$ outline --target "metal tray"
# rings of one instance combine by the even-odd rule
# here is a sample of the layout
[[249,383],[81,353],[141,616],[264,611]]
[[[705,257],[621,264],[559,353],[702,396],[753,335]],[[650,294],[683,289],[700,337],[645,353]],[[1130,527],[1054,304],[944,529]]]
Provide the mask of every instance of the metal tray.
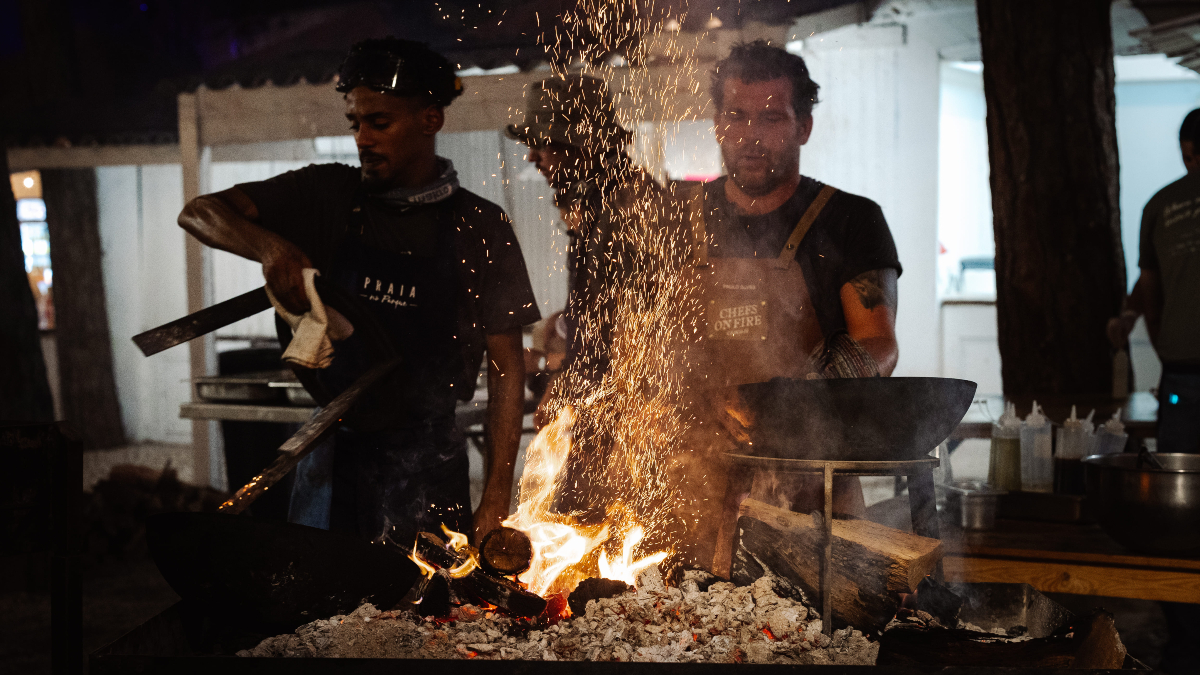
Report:
[[285,391],[287,400],[291,404],[297,406],[312,407],[317,405],[315,400],[299,381],[293,379],[289,380],[284,379],[270,382],[269,385],[273,389]]
[[202,400],[214,402],[255,402],[274,401],[282,398],[282,394],[277,390],[270,387],[270,382],[279,376],[279,371],[270,371],[235,375],[199,377],[192,380],[196,387],[197,396]]

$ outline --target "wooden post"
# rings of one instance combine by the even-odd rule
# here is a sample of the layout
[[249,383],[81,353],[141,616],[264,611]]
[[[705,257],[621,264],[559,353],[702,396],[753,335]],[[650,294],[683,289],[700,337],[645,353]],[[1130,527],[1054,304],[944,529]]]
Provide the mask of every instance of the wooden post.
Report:
[[1119,313],[1126,286],[1119,217],[1113,52],[1109,0],[977,0],[986,103],[996,257],[998,328],[1005,396],[1065,394],[1110,396],[1112,389],[1112,356],[1104,328],[1109,318]]
[[85,447],[104,448],[124,445],[125,437],[114,377],[112,352],[102,265],[102,256],[98,217],[95,170],[89,169],[48,169],[42,173],[54,273],[54,294],[57,354],[60,368],[63,415],[82,440]]
[[[201,195],[203,165],[198,113],[198,93],[185,93],[178,96],[178,109],[180,152],[183,180],[183,195],[185,204]],[[209,304],[211,294],[208,289],[209,254],[202,243],[189,234],[185,234],[185,271],[187,278],[187,310],[189,314],[199,311]],[[192,424],[193,442],[193,483],[210,487],[213,483],[210,469],[213,443],[216,437],[216,425],[206,420],[194,420]],[[190,377],[195,378],[211,374],[214,359],[211,335],[189,341]],[[195,402],[195,388],[191,390]]]

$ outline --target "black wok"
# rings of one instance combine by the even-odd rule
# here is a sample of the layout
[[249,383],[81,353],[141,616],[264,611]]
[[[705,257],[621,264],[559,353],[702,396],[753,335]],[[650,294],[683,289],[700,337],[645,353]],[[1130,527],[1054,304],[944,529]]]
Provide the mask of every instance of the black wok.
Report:
[[777,378],[768,382],[739,385],[740,398],[755,418],[750,432],[751,444],[744,451],[757,456],[793,459],[820,459],[846,461],[910,460],[923,458],[951,434],[971,406],[977,383],[958,379],[905,377],[814,380]]
[[202,607],[209,615],[226,621],[289,629],[316,619],[350,612],[366,600],[385,610],[398,602],[419,578],[419,569],[401,551],[389,546],[372,544],[353,537],[300,525],[224,514],[200,513],[170,513],[151,516],[146,522],[148,547],[165,580],[184,600]]

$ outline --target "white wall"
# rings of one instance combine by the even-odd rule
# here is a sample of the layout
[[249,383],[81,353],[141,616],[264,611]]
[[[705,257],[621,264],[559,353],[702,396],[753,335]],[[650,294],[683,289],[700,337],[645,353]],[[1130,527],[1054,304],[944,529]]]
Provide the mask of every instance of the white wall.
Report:
[[815,81],[821,86],[820,102],[814,110],[814,131],[801,156],[801,172],[845,190],[865,196],[879,203],[891,229],[904,271],[900,278],[897,329],[900,357],[895,376],[936,375],[939,366],[936,289],[939,61],[935,48],[909,34],[905,40],[899,30],[850,27],[824,34],[824,41],[805,40],[803,53]]
[[993,257],[995,249],[992,221],[987,138],[985,121],[986,107],[983,93],[981,71],[978,63],[943,62],[941,66],[939,129],[939,146],[938,237],[940,245],[938,287],[941,295],[960,290],[969,294],[973,291],[994,297],[994,275],[990,276],[991,284],[974,284],[976,273],[969,273],[960,287],[956,282],[960,270],[959,262],[965,257]]
[[127,436],[134,441],[191,442],[191,422],[178,418],[179,405],[190,399],[188,352],[184,347],[170,350],[145,358],[130,339],[133,335],[186,315],[186,293],[184,269],[184,237],[175,220],[182,205],[182,174],[179,166],[157,165],[153,166],[104,167],[96,169],[100,236],[103,254],[102,262],[117,390]]
[[[1156,191],[1185,174],[1178,148],[1178,128],[1187,112],[1200,106],[1200,75],[1177,66],[1163,55],[1116,57],[1116,124],[1120,169],[1121,234],[1130,289],[1138,277],[1137,258],[1142,208]],[[940,148],[939,239],[948,251],[941,258],[942,292],[950,293],[945,284],[949,270],[957,271],[957,261],[964,256],[994,255],[986,132],[986,113],[980,64],[943,64],[940,121]],[[1162,367],[1150,343],[1142,321],[1129,338],[1137,391],[1146,391],[1157,384]],[[945,376],[957,376],[953,351],[962,348],[953,329],[957,322],[943,320],[946,327]]]

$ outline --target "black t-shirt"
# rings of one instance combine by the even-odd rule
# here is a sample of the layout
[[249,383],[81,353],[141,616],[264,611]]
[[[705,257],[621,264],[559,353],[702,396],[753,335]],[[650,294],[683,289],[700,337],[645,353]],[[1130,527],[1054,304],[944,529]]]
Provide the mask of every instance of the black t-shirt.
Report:
[[[341,164],[310,165],[263,181],[237,185],[258,208],[260,225],[297,245],[324,275],[328,275],[348,237],[352,236],[365,248],[386,257],[394,256],[400,265],[406,255],[429,253],[440,241],[453,240],[459,301],[446,310],[455,312],[464,371],[456,384],[459,398],[470,399],[489,334],[503,333],[536,322],[540,317],[520,248],[508,218],[500,207],[462,188],[441,203],[403,209],[368,196],[362,191],[359,169]],[[444,223],[454,224],[455,230],[450,237],[439,237],[438,229]],[[359,205],[366,213],[360,218],[351,212]],[[353,223],[361,223],[361,232],[349,232]]]
[[[866,198],[838,190],[825,206],[797,249],[796,259],[804,274],[817,318],[826,337],[846,327],[840,296],[841,287],[864,272],[887,268],[902,270],[893,238],[879,205]],[[705,218],[706,230],[711,239],[708,251],[709,257],[777,258],[800,219],[823,186],[821,182],[803,176],[793,196],[779,208],[767,214],[750,216],[740,215],[725,195],[726,176],[705,184]]]

